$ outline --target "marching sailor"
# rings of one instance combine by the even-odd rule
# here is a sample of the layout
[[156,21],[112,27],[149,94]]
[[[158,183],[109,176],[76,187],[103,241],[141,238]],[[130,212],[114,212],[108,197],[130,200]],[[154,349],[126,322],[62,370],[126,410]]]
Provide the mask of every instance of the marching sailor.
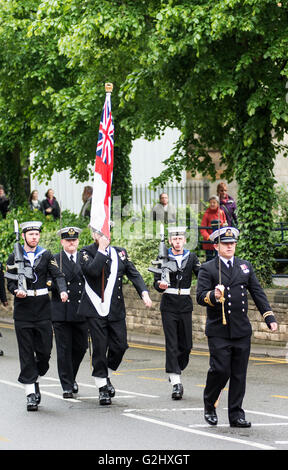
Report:
[[99,405],[111,405],[111,399],[116,393],[110,379],[112,372],[117,370],[128,347],[125,316],[126,316],[122,287],[122,281],[124,274],[131,281],[146,306],[150,307],[152,303],[142,277],[128,257],[127,251],[123,248],[111,246],[107,237],[92,229],[94,243],[80,250],[80,263],[85,279],[85,287],[78,313],[87,317],[88,325],[93,345],[92,362],[93,369],[92,375],[95,379],[96,386],[99,390]]
[[206,386],[204,390],[204,418],[211,425],[216,425],[218,420],[215,408],[222,390],[229,379],[228,408],[228,416],[231,427],[250,427],[251,423],[246,421],[242,403],[245,394],[246,378],[252,330],[248,315],[248,291],[251,296],[268,327],[274,332],[277,328],[277,323],[266,296],[255,274],[250,262],[234,256],[239,233],[235,227],[224,227],[217,230],[210,235],[210,240],[215,243],[214,247],[218,252],[218,256],[212,260],[205,263],[201,266],[198,276],[197,293],[197,302],[207,308],[206,334],[208,338],[208,343],[210,354],[210,367],[207,375]]
[[79,252],[77,251],[79,243],[79,234],[83,231],[77,227],[64,227],[56,233],[61,237],[61,243],[63,250],[59,253],[55,254],[55,258],[61,270],[65,275],[67,286],[68,301],[64,303],[61,300],[56,284],[52,281],[52,320],[56,343],[58,372],[63,392],[63,398],[73,398],[73,393],[78,393],[78,385],[76,381],[76,376],[87,349],[88,345],[88,330],[86,318],[77,314],[84,286],[84,279],[79,261]]
[[172,399],[177,400],[182,399],[184,390],[181,379],[181,373],[187,367],[192,346],[192,315],[193,305],[190,293],[193,272],[197,277],[200,267],[200,263],[196,254],[184,248],[186,241],[186,227],[172,227],[168,229],[168,234],[170,247],[168,251],[168,261],[174,263],[175,267],[170,274],[170,286],[165,282],[160,279],[161,275],[157,274],[154,275],[154,286],[157,291],[163,293],[160,306],[163,327],[165,336],[166,356],[166,371],[169,375],[169,381],[172,385]]
[[[7,283],[8,289],[14,296],[14,313],[15,329],[19,352],[20,366],[20,374],[18,379],[24,386],[27,398],[27,411],[37,411],[41,398],[38,379],[45,374],[49,368],[49,362],[52,346],[51,302],[48,292],[47,281],[50,276],[56,283],[62,302],[67,300],[66,284],[64,276],[51,252],[39,246],[40,235],[42,223],[38,221],[29,221],[21,224],[24,246],[20,245],[24,260],[24,265],[33,269],[33,279],[27,279],[27,290],[19,290],[17,281],[8,278]],[[7,272],[13,274],[17,274],[17,268],[14,253],[11,253],[7,261]]]

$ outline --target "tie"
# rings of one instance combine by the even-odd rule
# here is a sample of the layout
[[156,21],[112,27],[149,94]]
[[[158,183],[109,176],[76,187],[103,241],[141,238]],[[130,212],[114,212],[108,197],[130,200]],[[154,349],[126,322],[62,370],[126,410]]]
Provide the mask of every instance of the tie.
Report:
[[72,263],[76,263],[74,261],[73,255],[70,256],[70,260]]
[[230,260],[227,262],[228,266],[229,273],[232,273],[233,268],[231,260]]

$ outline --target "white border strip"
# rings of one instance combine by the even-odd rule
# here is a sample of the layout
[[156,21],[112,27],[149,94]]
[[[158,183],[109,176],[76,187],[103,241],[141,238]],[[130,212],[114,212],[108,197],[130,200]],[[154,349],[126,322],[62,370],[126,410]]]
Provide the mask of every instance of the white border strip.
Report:
[[277,448],[270,446],[251,441],[229,437],[197,430],[198,431],[186,427],[150,418],[144,416],[140,416],[132,413],[123,413],[123,417],[124,416],[148,422],[173,429],[174,430],[182,431],[207,437],[227,441],[232,442],[257,448],[263,450],[274,450]]
[[[151,398],[159,398],[161,397],[157,395],[145,394],[131,391],[116,389],[116,392],[127,394],[135,396],[139,396]],[[96,390],[96,386],[95,385],[78,382],[79,387],[88,387],[92,388]],[[59,383],[59,379],[58,379],[51,377],[41,377],[41,380],[46,379],[44,380],[58,381]]]
[[[55,394],[50,392],[44,391],[41,388],[41,395],[44,395],[59,399],[63,400],[63,401],[79,403],[79,401],[78,400],[73,398],[69,399],[65,399],[60,395]],[[0,384],[1,383],[12,386],[17,388],[21,388],[24,392],[24,386],[20,384],[4,380],[0,380]]]

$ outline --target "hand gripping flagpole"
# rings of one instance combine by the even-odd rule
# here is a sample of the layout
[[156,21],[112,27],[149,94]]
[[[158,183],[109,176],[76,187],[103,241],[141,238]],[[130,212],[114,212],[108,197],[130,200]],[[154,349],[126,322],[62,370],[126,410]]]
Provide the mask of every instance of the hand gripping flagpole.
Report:
[[60,228],[60,269],[62,272],[63,260],[63,252],[61,242],[61,231],[63,227],[62,226],[62,206],[61,201],[59,202],[60,212],[59,222]]
[[219,282],[218,286],[216,286],[221,292],[221,296],[218,301],[222,304],[222,324],[225,325],[227,324],[225,314],[225,310],[224,305],[225,301],[224,292],[224,287],[222,284],[221,264],[220,253],[220,207],[218,207],[218,268],[219,278]]
[[[221,296],[219,300],[222,304],[222,324],[226,326],[226,321],[224,305],[225,300],[224,295],[224,287],[222,284],[221,266],[220,251],[220,206],[218,209],[218,266],[219,284],[220,285],[216,286],[221,292]],[[217,399],[214,404],[214,407],[217,408],[223,389],[221,389],[220,393]]]
[[[104,302],[104,294],[105,288],[104,290],[105,283],[104,266],[102,269],[101,290],[101,300],[103,304]],[[111,83],[105,83],[105,89],[106,95],[109,94],[111,94],[113,90],[113,84]],[[109,212],[109,223],[110,221],[111,215]],[[109,207],[109,211],[111,210]]]

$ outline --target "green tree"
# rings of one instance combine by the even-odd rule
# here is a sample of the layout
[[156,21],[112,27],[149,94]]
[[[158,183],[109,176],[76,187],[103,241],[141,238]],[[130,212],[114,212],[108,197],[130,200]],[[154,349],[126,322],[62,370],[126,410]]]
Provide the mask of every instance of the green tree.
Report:
[[[0,58],[1,64],[0,81],[0,166],[3,182],[13,193],[13,202],[18,205],[25,197],[20,183],[23,179],[23,167],[29,158],[29,153],[34,152],[33,171],[40,180],[47,179],[55,172],[70,168],[70,175],[80,181],[85,181],[88,177],[94,162],[100,118],[105,96],[104,82],[111,81],[110,76],[115,76],[116,88],[125,67],[124,63],[112,61],[112,68],[108,56],[105,64],[108,48],[101,61],[95,57],[92,63],[82,63],[82,59],[73,61],[63,52],[61,43],[87,6],[85,1],[82,5],[76,2],[41,2],[37,0],[16,0],[8,2],[0,0]],[[129,155],[132,143],[132,134],[120,126],[121,113],[117,112],[119,101],[116,94],[111,97],[116,130],[115,159],[113,186],[114,193],[122,196],[122,205],[126,204],[131,198],[131,183]]]
[[[76,8],[76,2],[67,0],[50,7],[45,1],[36,27],[43,31],[56,25],[61,30],[60,49],[70,60],[70,67],[80,66],[85,80],[100,67],[106,70],[109,62],[109,73],[116,77],[118,122],[135,138],[141,135],[152,139],[168,126],[177,127],[181,133],[175,152],[167,161],[167,169],[153,182],[160,183],[172,178],[180,179],[183,168],[216,178],[216,169],[207,149],[220,150],[224,176],[230,181],[235,176],[239,189],[238,200],[241,237],[239,248],[240,254],[255,262],[258,273],[267,284],[271,278],[271,248],[269,239],[274,180],[273,171],[274,160],[288,123],[287,103],[285,98],[288,68],[287,63],[287,20],[288,6],[272,0],[209,0],[125,1],[81,3],[81,8]],[[65,21],[68,9],[73,16],[73,21],[65,30]]]
[[[1,10],[6,16],[0,30],[1,60],[5,66],[1,75],[0,110],[9,117],[10,130],[4,118],[0,121],[2,136],[6,135],[10,150],[15,149],[10,142],[18,142],[21,151],[28,148],[36,152],[35,169],[39,175],[70,168],[72,175],[83,181],[87,176],[88,163],[93,163],[105,81],[113,82],[112,107],[119,145],[115,154],[115,180],[123,182],[132,140],[141,136],[151,139],[160,135],[167,126],[178,128],[181,134],[174,153],[167,161],[167,168],[154,183],[173,178],[180,179],[182,168],[216,178],[216,171],[208,149],[220,150],[225,177],[230,180],[235,176],[239,189],[238,203],[241,234],[239,252],[257,265],[258,275],[269,284],[271,269],[271,256],[269,236],[274,183],[273,164],[288,124],[286,93],[287,74],[288,4],[270,0],[129,0],[95,1],[80,0],[0,1]],[[6,77],[10,74],[9,53],[12,57],[13,86]],[[2,81],[8,85],[6,95]]]
[[25,73],[32,61],[32,57],[28,56],[27,45],[22,29],[22,24],[26,21],[30,11],[35,7],[35,2],[30,0],[26,2],[26,9],[19,8],[16,2],[7,2],[0,0],[0,7],[0,130],[0,166],[1,182],[9,196],[12,204],[17,205],[25,200],[24,175],[23,169],[27,168],[27,154],[26,152],[30,137],[30,130],[27,124],[27,116],[29,112],[30,92],[30,83],[24,80]]
[[[154,116],[162,125],[169,120],[182,132],[175,152],[166,162],[168,167],[154,183],[158,183],[174,177],[180,178],[181,170],[185,168],[194,174],[198,171],[216,178],[215,167],[207,149],[220,150],[224,174],[228,181],[235,177],[239,188],[238,201],[241,237],[239,253],[255,263],[260,277],[268,284],[271,280],[271,253],[270,236],[274,178],[273,171],[275,157],[288,126],[288,109],[286,97],[286,87],[288,71],[287,56],[288,28],[288,4],[269,0],[228,0],[214,1],[173,0],[162,2],[155,17],[155,30],[149,39],[149,54],[143,54],[139,60],[141,67],[139,73],[132,72],[125,81],[132,84],[123,95],[123,100],[138,100],[137,95],[142,97],[152,80],[162,104],[170,100],[161,120],[159,113]],[[143,113],[143,120],[137,119],[140,128],[146,119]]]

